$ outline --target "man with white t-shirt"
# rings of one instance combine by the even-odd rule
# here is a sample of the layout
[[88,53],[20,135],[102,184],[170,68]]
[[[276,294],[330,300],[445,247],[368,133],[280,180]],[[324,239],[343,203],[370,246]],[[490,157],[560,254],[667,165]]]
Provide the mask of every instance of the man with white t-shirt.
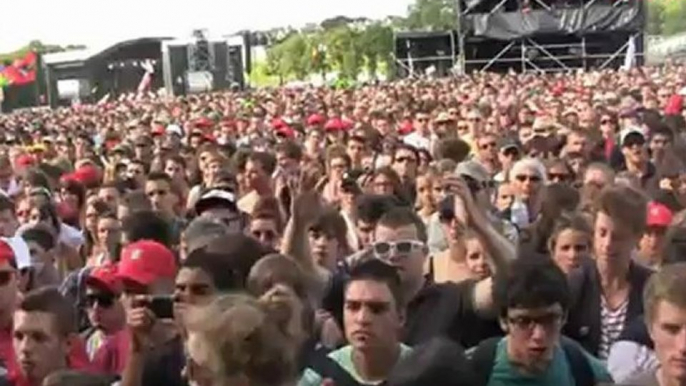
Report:
[[431,150],[431,133],[429,123],[430,117],[428,113],[420,111],[415,114],[414,131],[403,138],[404,143],[412,146],[417,149]]

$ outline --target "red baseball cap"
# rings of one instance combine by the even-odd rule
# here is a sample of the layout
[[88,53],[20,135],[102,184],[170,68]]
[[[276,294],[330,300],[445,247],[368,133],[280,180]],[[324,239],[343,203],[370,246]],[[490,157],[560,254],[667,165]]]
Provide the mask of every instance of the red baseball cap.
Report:
[[322,115],[318,114],[311,114],[307,119],[307,125],[310,126],[321,125],[325,123],[325,119]]
[[0,263],[5,262],[9,262],[10,264],[15,263],[16,263],[16,259],[14,251],[10,245],[6,242],[4,240],[0,240]]
[[151,134],[155,136],[164,135],[166,131],[165,132],[165,127],[164,127],[160,125],[155,125],[151,131]]
[[276,129],[276,134],[282,135],[283,136],[287,138],[294,138],[295,136],[295,130],[290,127],[286,125]]
[[398,128],[398,133],[402,135],[406,135],[414,131],[414,127],[411,121],[407,120],[406,119]]
[[98,167],[91,165],[84,165],[72,173],[74,179],[87,187],[92,187],[98,185],[100,182],[100,171]]
[[673,217],[672,211],[664,205],[656,202],[651,202],[648,204],[647,221],[647,225],[657,227],[667,227],[671,225]]
[[122,289],[121,281],[118,275],[118,269],[116,265],[112,264],[107,264],[95,268],[90,272],[86,280],[86,284],[104,289],[116,295],[120,294]]
[[278,130],[280,129],[288,126],[286,122],[281,118],[274,118],[271,123],[272,128],[276,130]]
[[34,165],[36,161],[34,157],[28,154],[24,154],[17,156],[15,160],[15,164],[19,167],[29,167]]
[[203,117],[196,119],[193,123],[194,126],[198,128],[205,129],[210,128],[214,125],[213,121],[206,117]]
[[332,132],[336,132],[345,130],[345,126],[342,120],[338,118],[333,118],[328,121],[325,126],[325,130],[328,131]]
[[119,263],[117,276],[121,279],[127,279],[143,285],[148,285],[161,278],[175,278],[177,271],[177,266],[175,257],[171,250],[157,242],[149,240],[142,240],[128,245],[122,250],[121,259]]

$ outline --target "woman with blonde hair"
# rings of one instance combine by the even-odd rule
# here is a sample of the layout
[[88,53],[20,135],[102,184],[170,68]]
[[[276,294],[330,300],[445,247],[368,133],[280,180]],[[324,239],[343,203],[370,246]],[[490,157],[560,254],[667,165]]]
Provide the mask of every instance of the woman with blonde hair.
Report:
[[278,386],[294,384],[296,375],[297,346],[287,332],[282,320],[271,316],[270,304],[274,302],[274,294],[267,293],[259,300],[243,295],[227,295],[217,299],[207,306],[192,310],[189,315],[186,345],[187,359],[185,372],[191,386]]

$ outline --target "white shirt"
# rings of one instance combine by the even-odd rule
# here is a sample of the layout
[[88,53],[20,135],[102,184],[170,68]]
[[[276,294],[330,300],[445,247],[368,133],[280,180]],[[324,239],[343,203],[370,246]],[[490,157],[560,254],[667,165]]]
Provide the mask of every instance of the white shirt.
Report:
[[64,223],[61,223],[59,236],[58,241],[76,249],[80,248],[85,242],[85,238],[82,232],[75,228],[71,226]]
[[430,152],[431,148],[431,139],[428,137],[426,137],[421,134],[417,132],[412,132],[403,138],[403,142],[417,149],[424,149]]
[[15,260],[17,264],[17,269],[22,269],[27,268],[31,266],[31,257],[29,248],[23,237],[16,235],[12,237],[2,237],[1,239],[7,243],[15,254]]
[[17,195],[17,194],[21,193],[22,188],[20,184],[18,183],[16,179],[12,178],[9,183],[7,189],[0,189],[0,193],[6,195],[4,196],[13,197]]

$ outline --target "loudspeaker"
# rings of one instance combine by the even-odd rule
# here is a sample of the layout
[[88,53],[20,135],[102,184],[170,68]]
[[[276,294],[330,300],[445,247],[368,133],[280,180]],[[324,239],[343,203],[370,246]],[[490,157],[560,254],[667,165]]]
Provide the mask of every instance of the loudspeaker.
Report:
[[200,60],[206,60],[206,70],[192,68],[194,64],[198,65],[198,46],[193,43],[183,42],[164,44],[162,49],[163,59],[164,81],[166,89],[174,95],[184,95],[188,93],[227,89],[236,83],[241,88],[245,87],[242,46],[238,45],[231,46],[225,41],[211,41],[207,47],[200,47],[200,51],[208,51],[206,55]]
[[227,74],[228,73],[229,51],[226,42],[218,43],[213,43],[214,53],[214,66],[213,70],[214,80],[214,89],[217,90],[227,89],[230,85],[230,81]]
[[186,92],[186,73],[188,69],[188,47],[185,45],[163,45],[163,63],[165,83],[165,88],[170,91],[174,95],[184,95]]
[[229,86],[236,84],[242,89],[245,87],[245,83],[243,63],[243,59],[242,50],[241,46],[228,46],[228,63],[226,77],[229,83]]

